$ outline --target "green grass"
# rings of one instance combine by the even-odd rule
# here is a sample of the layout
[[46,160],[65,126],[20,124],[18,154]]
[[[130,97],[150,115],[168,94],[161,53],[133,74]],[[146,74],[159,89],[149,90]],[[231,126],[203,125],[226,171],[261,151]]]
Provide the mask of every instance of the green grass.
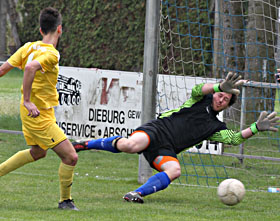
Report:
[[2,77],[0,79],[0,129],[15,130],[21,130],[21,124],[19,112],[19,107],[21,95],[20,91],[22,83],[23,74],[21,70],[17,69],[14,69]]
[[[79,161],[75,170],[74,182],[72,190],[76,205],[80,208],[80,211],[61,211],[56,208],[59,199],[58,168],[60,160],[50,149],[46,158],[27,165],[1,178],[1,196],[0,219],[13,220],[265,220],[280,220],[279,210],[280,206],[278,193],[273,193],[247,191],[244,200],[238,205],[231,207],[223,205],[216,196],[216,188],[209,188],[194,186],[177,185],[173,184],[163,191],[147,196],[144,204],[136,204],[124,202],[122,196],[127,192],[135,189],[139,186],[137,182],[138,172],[138,155],[123,154],[115,154],[99,151],[79,152]],[[26,148],[23,137],[19,135],[0,134],[0,161],[3,161],[18,151]]]

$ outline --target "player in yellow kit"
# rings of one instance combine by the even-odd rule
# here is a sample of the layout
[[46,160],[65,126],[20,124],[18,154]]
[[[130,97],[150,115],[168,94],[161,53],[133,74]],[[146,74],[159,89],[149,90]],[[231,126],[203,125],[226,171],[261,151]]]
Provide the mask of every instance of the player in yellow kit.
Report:
[[61,159],[61,163],[59,169],[60,191],[60,199],[58,208],[65,209],[78,210],[73,201],[71,194],[71,187],[73,179],[74,168],[78,160],[78,156],[71,143],[56,123],[54,111],[54,106],[58,106],[58,94],[56,89],[56,85],[59,71],[59,53],[56,49],[59,39],[62,33],[62,21],[61,14],[54,8],[49,7],[42,10],[39,17],[40,27],[40,32],[43,38],[42,41],[31,42],[27,43],[15,52],[0,68],[0,76],[4,75],[13,68],[17,67],[24,70],[23,84],[21,90],[22,96],[20,106],[20,114],[22,122],[22,128],[26,143],[32,148],[20,151],[4,162],[0,166],[0,177],[26,164],[40,159],[46,156],[48,149],[52,149]]

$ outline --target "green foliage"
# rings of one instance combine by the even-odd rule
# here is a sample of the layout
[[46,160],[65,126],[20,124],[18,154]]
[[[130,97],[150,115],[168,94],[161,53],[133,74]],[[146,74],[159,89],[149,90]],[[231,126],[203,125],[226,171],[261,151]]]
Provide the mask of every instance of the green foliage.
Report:
[[128,0],[118,1],[112,1],[106,0],[102,1],[96,0],[70,0],[72,1],[60,0],[56,1],[52,0],[40,0],[28,1],[20,0],[19,9],[23,15],[23,23],[21,24],[19,34],[22,42],[34,41],[42,39],[39,32],[38,18],[40,10],[48,6],[56,7],[61,13],[63,18],[63,34],[58,47],[61,54],[60,65],[66,66],[85,67],[90,68],[90,67],[114,70],[119,70],[142,71],[143,61],[144,40],[145,18],[145,1],[132,1]]
[[[24,16],[19,33],[22,42],[35,41],[41,38],[39,31],[38,16],[41,9],[50,6],[58,8],[62,14],[63,18],[63,34],[58,47],[62,57],[59,65],[91,68],[90,67],[113,70],[136,71],[143,71],[144,40],[145,20],[145,1],[135,1],[125,0],[121,1],[97,0],[86,0],[82,1],[76,0],[69,1],[63,0],[56,1],[52,0],[40,0],[28,1],[20,0],[20,10]],[[213,16],[208,11],[208,1],[187,2],[187,8],[182,6],[186,5],[186,1],[178,2],[172,0],[163,2],[162,11],[162,16],[170,16],[171,25],[167,19],[161,21],[161,28],[169,31],[160,33],[163,40],[160,50],[161,57],[166,57],[160,61],[160,73],[186,75],[205,76],[211,71],[212,61],[212,55],[211,50],[212,44],[211,39],[213,24]],[[172,32],[179,33],[179,35],[171,35]],[[189,48],[189,50],[181,50],[181,48]],[[189,20],[189,22],[179,22],[179,21]]]

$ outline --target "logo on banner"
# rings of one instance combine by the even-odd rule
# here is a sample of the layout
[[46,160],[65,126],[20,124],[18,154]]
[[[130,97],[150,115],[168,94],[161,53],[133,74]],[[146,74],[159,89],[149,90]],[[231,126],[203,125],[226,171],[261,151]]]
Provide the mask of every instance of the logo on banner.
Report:
[[81,87],[81,81],[78,80],[73,78],[74,77],[68,77],[61,75],[59,75],[58,78],[57,86],[57,90],[59,94],[59,101],[60,105],[65,105],[63,104],[70,105],[77,105],[80,103],[81,99],[81,91],[80,93]]

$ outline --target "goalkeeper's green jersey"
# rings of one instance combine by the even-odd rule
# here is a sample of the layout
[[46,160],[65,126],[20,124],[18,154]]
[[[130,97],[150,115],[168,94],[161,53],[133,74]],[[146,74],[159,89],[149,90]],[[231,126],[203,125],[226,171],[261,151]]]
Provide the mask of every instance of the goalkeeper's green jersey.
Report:
[[194,87],[190,98],[183,105],[176,109],[171,110],[161,114],[159,118],[141,126],[135,130],[144,130],[149,134],[155,135],[157,142],[156,146],[172,148],[176,154],[189,147],[191,147],[200,143],[204,140],[209,140],[235,145],[241,144],[245,139],[242,137],[241,132],[237,132],[233,130],[228,129],[225,123],[220,121],[217,117],[218,113],[212,109],[213,94],[203,95],[202,92],[202,86],[205,84],[199,84]]

